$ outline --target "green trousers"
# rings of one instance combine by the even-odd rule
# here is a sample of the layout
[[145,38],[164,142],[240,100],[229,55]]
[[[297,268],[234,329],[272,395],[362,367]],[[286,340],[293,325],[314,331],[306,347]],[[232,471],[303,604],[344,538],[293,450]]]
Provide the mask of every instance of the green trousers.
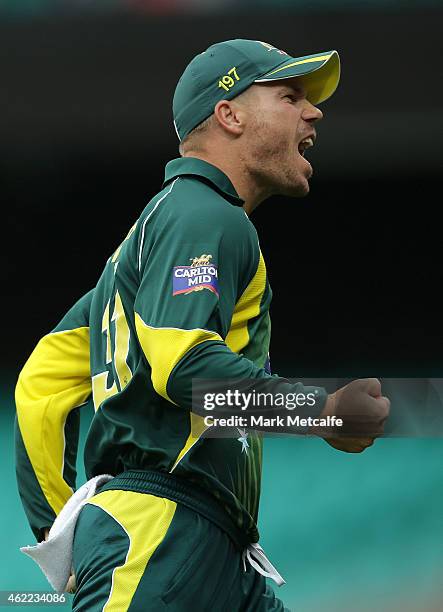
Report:
[[122,490],[106,490],[90,498],[80,513],[74,537],[73,562],[77,585],[72,607],[75,612],[152,612],[170,611],[181,612],[265,612],[286,610],[261,575],[247,563],[245,572],[241,552],[225,532],[200,514],[179,503],[149,494]]

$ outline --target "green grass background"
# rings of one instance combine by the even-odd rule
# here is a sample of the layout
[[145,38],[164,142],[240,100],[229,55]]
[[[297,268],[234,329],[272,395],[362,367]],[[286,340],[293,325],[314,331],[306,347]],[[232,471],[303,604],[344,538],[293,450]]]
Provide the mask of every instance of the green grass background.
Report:
[[[360,455],[349,455],[336,451],[319,439],[274,437],[265,440],[264,472],[260,518],[261,545],[288,583],[275,591],[292,611],[303,612],[443,612],[443,439],[379,439],[372,448]],[[1,434],[3,495],[1,504],[3,561],[0,576],[0,590],[51,590],[35,563],[19,551],[19,546],[35,543],[18,498],[14,470],[13,424],[14,418],[13,393],[14,382],[11,376],[5,378],[1,386]],[[79,484],[84,481],[84,469],[79,465]],[[86,432],[88,424],[85,420],[82,424],[82,439]],[[34,610],[47,610],[50,606],[35,606]],[[70,605],[52,609],[69,610]]]

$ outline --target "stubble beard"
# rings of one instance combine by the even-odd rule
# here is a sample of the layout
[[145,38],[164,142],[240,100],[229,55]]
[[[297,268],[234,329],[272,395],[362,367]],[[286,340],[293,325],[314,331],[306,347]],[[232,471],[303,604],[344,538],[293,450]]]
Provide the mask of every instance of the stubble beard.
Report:
[[249,173],[261,187],[271,195],[282,195],[292,197],[304,197],[309,191],[309,186],[307,180],[297,167],[296,162],[297,151],[295,143],[290,143],[288,138],[276,138],[263,118],[257,117],[252,129],[250,139],[249,154],[245,160]]

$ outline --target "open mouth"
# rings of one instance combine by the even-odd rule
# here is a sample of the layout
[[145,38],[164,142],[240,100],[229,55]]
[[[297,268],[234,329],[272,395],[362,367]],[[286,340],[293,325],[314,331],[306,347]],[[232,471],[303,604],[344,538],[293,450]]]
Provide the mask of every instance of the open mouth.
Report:
[[314,141],[312,137],[308,137],[306,138],[305,138],[299,143],[298,148],[300,155],[304,157],[304,154],[306,150],[314,145]]

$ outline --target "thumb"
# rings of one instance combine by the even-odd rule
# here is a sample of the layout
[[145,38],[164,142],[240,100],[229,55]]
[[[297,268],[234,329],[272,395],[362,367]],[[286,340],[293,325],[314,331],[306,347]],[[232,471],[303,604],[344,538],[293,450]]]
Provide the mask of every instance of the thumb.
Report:
[[74,574],[71,574],[65,588],[65,592],[73,594],[76,590],[76,579]]
[[390,400],[386,396],[383,396],[376,398],[378,403],[382,406],[386,416],[385,419],[388,415],[390,410]]
[[378,378],[368,378],[367,381],[367,385],[366,390],[369,395],[375,398],[379,398],[381,395],[381,384]]

